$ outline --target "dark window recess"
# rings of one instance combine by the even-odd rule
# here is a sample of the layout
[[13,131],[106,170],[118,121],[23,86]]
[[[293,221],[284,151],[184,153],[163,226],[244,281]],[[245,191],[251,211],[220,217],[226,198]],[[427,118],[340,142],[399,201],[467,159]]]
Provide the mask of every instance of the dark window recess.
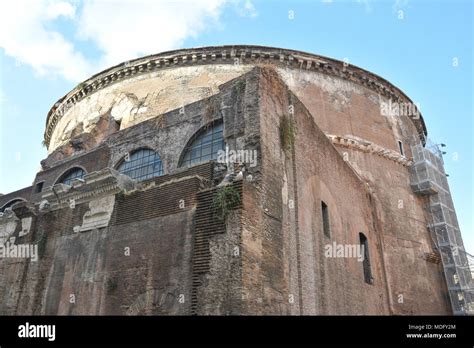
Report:
[[404,152],[403,145],[402,141],[398,140],[398,144],[400,153],[403,157],[405,155]]
[[2,207],[0,208],[0,212],[4,212],[5,210],[6,209],[11,207],[15,204],[19,202],[25,201],[22,199],[16,199],[8,203]]
[[35,187],[34,193],[38,193],[42,192],[43,188],[44,182],[40,182],[36,184]]
[[364,257],[363,264],[363,270],[364,278],[365,282],[369,284],[373,284],[373,279],[371,271],[369,252],[369,248],[368,241],[366,237],[363,233],[359,233],[360,244],[363,248],[363,253]]
[[330,238],[330,230],[329,217],[328,206],[324,203],[326,202],[321,201],[322,216],[323,226],[323,231],[325,236],[329,238]]

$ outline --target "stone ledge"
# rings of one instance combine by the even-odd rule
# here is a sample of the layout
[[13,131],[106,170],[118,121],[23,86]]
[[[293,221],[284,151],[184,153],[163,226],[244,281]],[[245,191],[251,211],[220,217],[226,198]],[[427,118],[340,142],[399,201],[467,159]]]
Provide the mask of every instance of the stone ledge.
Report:
[[82,179],[76,179],[72,181],[71,185],[60,184],[56,184],[44,190],[41,196],[41,202],[37,203],[40,211],[49,211],[63,208],[64,207],[89,202],[103,196],[110,195],[123,191],[130,191],[134,189],[136,185],[135,181],[111,168],[105,168],[99,171],[88,174]]
[[326,134],[326,135],[331,141],[335,146],[339,146],[377,155],[393,161],[406,167],[412,166],[413,161],[409,159],[395,151],[384,148],[369,141],[362,139],[357,139],[353,138],[334,135]]

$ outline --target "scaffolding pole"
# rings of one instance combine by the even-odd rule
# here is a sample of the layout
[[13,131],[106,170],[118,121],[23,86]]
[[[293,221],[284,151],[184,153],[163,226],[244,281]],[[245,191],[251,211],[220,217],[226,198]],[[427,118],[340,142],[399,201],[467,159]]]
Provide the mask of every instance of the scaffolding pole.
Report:
[[428,140],[425,146],[418,144],[412,146],[413,162],[410,168],[411,174],[411,187],[414,193],[428,196],[428,205],[429,221],[427,227],[432,234],[434,243],[440,254],[446,280],[452,308],[454,315],[474,315],[474,257],[465,251],[444,167],[442,153],[437,145]]

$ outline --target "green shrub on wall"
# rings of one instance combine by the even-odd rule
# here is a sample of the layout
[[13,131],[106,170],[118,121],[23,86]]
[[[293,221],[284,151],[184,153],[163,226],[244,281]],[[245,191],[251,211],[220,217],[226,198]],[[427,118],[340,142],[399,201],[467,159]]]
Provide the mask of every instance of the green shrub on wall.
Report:
[[283,115],[280,119],[280,142],[283,150],[292,150],[294,146],[296,131],[296,127],[295,122],[286,115]]
[[35,241],[38,246],[38,257],[41,258],[42,258],[46,250],[47,238],[47,237],[46,233],[42,232],[37,238],[36,241]]
[[213,198],[212,207],[215,214],[219,220],[224,221],[231,210],[232,210],[239,205],[241,200],[240,195],[235,188],[231,185],[226,185],[218,188]]

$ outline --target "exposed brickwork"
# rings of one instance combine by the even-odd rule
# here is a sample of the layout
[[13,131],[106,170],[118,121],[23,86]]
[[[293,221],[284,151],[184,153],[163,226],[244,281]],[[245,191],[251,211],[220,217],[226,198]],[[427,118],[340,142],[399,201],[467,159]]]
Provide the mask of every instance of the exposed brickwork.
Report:
[[[123,66],[111,71],[118,79],[98,75],[84,91],[75,90],[68,98],[75,107],[91,98],[89,107],[103,106],[114,100],[102,113],[93,116],[95,126],[82,134],[76,127],[72,138],[81,137],[85,148],[73,152],[74,142],[51,153],[31,187],[0,197],[0,206],[18,195],[29,201],[0,216],[1,237],[15,242],[42,245],[40,262],[12,259],[0,261],[0,314],[202,315],[413,314],[447,314],[449,309],[441,266],[436,260],[426,225],[425,200],[411,192],[408,170],[410,151],[406,151],[406,159],[396,153],[398,136],[416,137],[423,123],[384,118],[378,113],[379,103],[375,92],[388,86],[373,75],[366,82],[358,79],[367,72],[352,67],[353,76],[339,76],[335,61],[311,63],[310,73],[297,67],[301,60],[306,66],[313,56],[297,57],[297,53],[243,50],[236,51],[222,53],[214,58],[228,61],[207,71],[203,50],[194,58],[185,52],[179,52],[177,64],[186,68],[185,55],[193,64],[167,87],[166,98],[151,99],[149,91],[159,79],[147,82],[138,66],[133,82],[121,85]],[[247,163],[240,179],[232,184],[240,194],[241,204],[222,221],[217,220],[212,208],[213,197],[227,172],[222,163],[208,162],[188,168],[181,167],[180,159],[187,144],[200,129],[217,120],[222,120],[224,141],[230,150],[257,151],[256,167]],[[162,160],[165,175],[137,183],[113,171],[127,153],[143,147],[156,151]],[[363,264],[352,258],[332,258],[325,255],[325,247],[331,243],[354,245],[360,243],[359,233],[364,233],[368,242],[373,280],[369,283],[364,279]],[[84,182],[78,182],[71,188],[56,184],[54,193],[49,187],[69,168],[79,165],[89,173]],[[134,89],[125,99],[93,99],[112,81],[117,87]],[[192,99],[181,99],[175,88],[179,81],[195,86]],[[294,123],[296,134],[289,146],[282,131],[285,117]],[[329,209],[330,235],[323,233],[322,200]],[[58,122],[66,122],[54,110],[48,123],[47,137]],[[172,70],[161,55],[149,69]],[[119,123],[115,118],[123,105],[135,107]],[[232,61],[237,51],[246,68],[233,68]],[[44,192],[33,194],[34,186],[44,181]],[[392,87],[382,94],[404,96]],[[149,109],[140,109],[141,101],[151,102]],[[87,123],[89,115],[77,113],[77,117]],[[70,205],[69,197],[76,197],[79,203]],[[103,86],[92,84],[110,78]],[[404,295],[404,303],[398,303],[399,294]]]
[[192,177],[162,186],[155,187],[141,192],[140,191],[133,193],[128,196],[119,196],[116,202],[115,210],[115,217],[112,224],[116,225],[155,218],[161,216],[179,213],[185,209],[191,209],[195,204],[196,200],[195,196],[201,185],[201,180],[197,177]]
[[[210,239],[217,234],[222,234],[226,232],[226,228],[225,223],[217,218],[212,204],[217,188],[205,190],[198,193],[195,220],[192,266],[192,271],[191,314],[197,314],[202,294],[198,293],[204,282],[204,275],[210,272],[212,253],[210,249]],[[242,198],[242,182],[237,182],[232,185]],[[239,204],[235,209],[242,208]]]
[[36,193],[34,189],[37,184],[41,182],[43,183],[43,189],[48,187],[54,185],[67,170],[74,167],[79,167],[84,169],[87,174],[105,168],[109,162],[110,152],[109,148],[106,146],[101,146],[95,150],[75,156],[71,157],[64,161],[51,163],[55,165],[48,169],[43,170],[37,174],[33,184],[32,199],[35,200],[39,199],[41,194]]
[[32,186],[31,186],[24,188],[1,196],[0,197],[0,208],[2,207],[11,201],[18,198],[19,199],[30,200],[32,190]]

